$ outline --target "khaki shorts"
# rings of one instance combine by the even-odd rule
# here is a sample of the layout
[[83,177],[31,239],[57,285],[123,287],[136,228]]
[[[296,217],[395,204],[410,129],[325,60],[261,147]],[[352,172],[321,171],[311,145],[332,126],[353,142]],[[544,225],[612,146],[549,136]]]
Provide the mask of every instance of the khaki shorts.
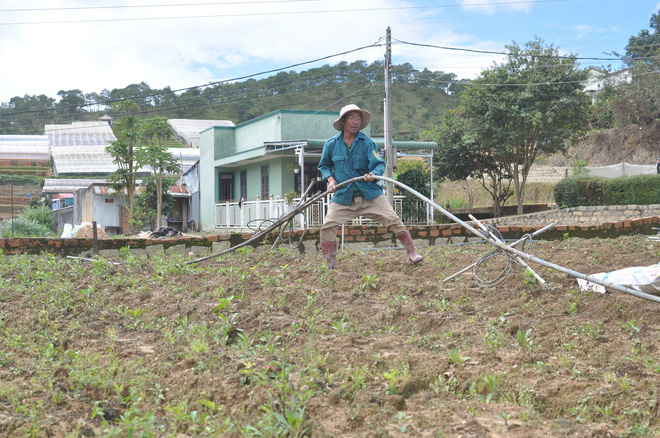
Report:
[[348,222],[357,217],[365,217],[379,222],[397,235],[407,230],[401,219],[395,212],[384,196],[380,196],[368,202],[364,197],[354,197],[351,205],[344,205],[336,203],[331,203],[320,232],[320,237],[321,241],[331,241],[336,239],[339,226],[343,223]]

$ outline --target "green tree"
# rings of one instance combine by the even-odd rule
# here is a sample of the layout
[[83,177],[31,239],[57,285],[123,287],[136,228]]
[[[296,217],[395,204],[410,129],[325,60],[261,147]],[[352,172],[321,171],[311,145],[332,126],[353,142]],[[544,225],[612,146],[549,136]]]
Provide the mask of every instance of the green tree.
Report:
[[0,133],[5,134],[18,134],[43,133],[43,123],[44,117],[49,117],[52,113],[55,103],[55,99],[46,96],[42,95],[26,95],[22,97],[16,96],[11,98],[9,102],[0,104]]
[[[399,171],[396,177],[396,180],[410,187],[426,197],[430,197],[429,174],[428,166],[423,161],[417,160],[408,160],[404,161],[399,161]],[[426,205],[418,200],[414,195],[404,190],[404,199],[402,205],[402,214],[404,221],[408,220],[419,221],[426,219]]]
[[144,189],[136,199],[134,212],[130,221],[131,226],[135,229],[139,229],[146,225],[150,226],[153,231],[158,228],[156,220],[160,216],[157,212],[158,197],[157,193],[159,188],[162,195],[161,200],[161,215],[172,215],[175,211],[174,209],[175,201],[171,194],[168,193],[170,187],[174,184],[174,180],[170,178],[163,178],[160,188],[158,187],[153,176],[149,176],[144,179],[143,183]]
[[499,176],[512,179],[516,189],[518,214],[522,214],[527,177],[537,155],[541,151],[549,154],[565,149],[566,140],[573,135],[586,129],[588,120],[587,108],[589,99],[581,92],[582,83],[586,79],[587,71],[579,69],[574,55],[560,56],[558,49],[552,45],[545,45],[541,39],[537,38],[521,47],[514,43],[506,47],[509,53],[508,60],[482,72],[480,77],[460,95],[460,115],[466,122],[468,134],[472,143],[480,146],[499,168]]
[[646,29],[641,30],[637,36],[631,36],[627,45],[624,60],[631,66],[639,62],[650,62],[657,52],[660,47],[660,17],[659,13],[655,13],[651,16],[649,25],[654,30],[652,32]]
[[80,89],[64,91],[66,90],[61,90],[57,93],[60,97],[60,101],[56,105],[58,112],[66,114],[74,114],[82,111],[86,103],[87,103],[84,95]]
[[461,118],[459,110],[455,110],[447,113],[439,125],[423,133],[424,138],[438,143],[438,152],[434,154],[433,163],[435,173],[439,179],[447,179],[455,181],[472,178],[476,179],[490,195],[493,202],[494,216],[498,218],[501,214],[501,208],[512,195],[511,184],[512,178],[505,168],[499,165],[489,143],[475,142],[469,131],[469,125],[465,119]]
[[131,100],[126,100],[113,105],[113,111],[120,113],[120,117],[115,122],[116,127],[115,134],[118,139],[106,147],[106,151],[113,159],[113,163],[117,165],[118,169],[109,175],[108,179],[113,189],[119,193],[122,204],[128,212],[129,220],[133,213],[135,193],[137,186],[137,175],[139,170],[144,164],[144,149],[139,146],[141,121],[135,114],[139,110],[139,106]]
[[151,167],[155,181],[156,199],[156,228],[161,228],[162,222],[163,188],[164,187],[163,178],[165,173],[177,173],[181,172],[181,167],[179,161],[167,150],[162,148],[162,141],[172,136],[173,132],[165,117],[154,117],[143,121],[141,127],[141,135],[146,144],[146,149],[144,159],[144,163]]

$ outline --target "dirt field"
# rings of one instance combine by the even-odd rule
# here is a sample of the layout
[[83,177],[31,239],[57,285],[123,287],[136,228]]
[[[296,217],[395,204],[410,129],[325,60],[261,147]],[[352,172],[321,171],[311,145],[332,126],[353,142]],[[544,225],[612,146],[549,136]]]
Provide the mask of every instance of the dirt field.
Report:
[[[0,435],[14,437],[166,436],[455,437],[583,437],[660,436],[658,403],[660,304],[618,292],[599,294],[578,292],[575,280],[548,268],[534,267],[551,284],[547,291],[516,265],[503,284],[489,290],[478,287],[471,272],[444,284],[442,279],[477,260],[488,249],[478,244],[419,250],[425,259],[420,266],[411,265],[400,250],[341,252],[337,271],[326,271],[320,255],[300,256],[290,250],[239,252],[198,265],[185,265],[180,258],[136,259],[127,254],[116,265],[51,257],[0,257]],[[637,235],[614,240],[580,239],[534,243],[530,254],[587,274],[658,262],[660,245]]]

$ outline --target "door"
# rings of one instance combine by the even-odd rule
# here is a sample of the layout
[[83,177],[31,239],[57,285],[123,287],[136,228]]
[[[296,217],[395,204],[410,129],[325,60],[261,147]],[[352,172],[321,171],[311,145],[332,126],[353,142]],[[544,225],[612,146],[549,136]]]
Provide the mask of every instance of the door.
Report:
[[219,202],[233,202],[234,186],[234,175],[230,173],[219,173]]

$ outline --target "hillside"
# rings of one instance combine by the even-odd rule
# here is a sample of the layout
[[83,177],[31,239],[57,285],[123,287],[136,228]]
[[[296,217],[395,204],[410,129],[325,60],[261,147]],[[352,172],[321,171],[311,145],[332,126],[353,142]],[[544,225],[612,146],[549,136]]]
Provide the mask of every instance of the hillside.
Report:
[[[31,199],[39,199],[41,195],[41,188],[43,184],[42,178],[19,176],[14,176],[13,185],[9,174],[0,174],[0,220],[11,219],[12,203],[13,202],[14,217],[17,217],[23,209],[29,206]],[[30,198],[27,197],[29,192]]]
[[566,154],[555,154],[543,162],[547,165],[560,166],[569,166],[577,160],[583,160],[591,167],[604,166],[624,162],[632,164],[654,165],[660,154],[660,121],[657,120],[647,125],[633,125],[598,131],[592,131],[572,143]]
[[[116,118],[111,108],[102,103],[130,99],[140,104],[140,117],[148,118],[153,117],[229,120],[237,125],[276,110],[337,111],[343,106],[352,102],[373,113],[372,135],[383,136],[383,122],[384,74],[382,62],[367,63],[361,60],[350,64],[343,62],[333,66],[327,65],[298,73],[293,71],[280,73],[263,79],[231,83],[219,83],[203,88],[193,88],[179,94],[172,92],[170,88],[153,89],[145,83],[133,84],[121,89],[84,94],[78,90],[76,95],[63,97],[60,102],[40,96],[15,97],[10,105],[0,105],[0,134],[43,134],[44,125],[96,120],[106,113]],[[453,73],[417,71],[409,64],[393,65],[393,131],[396,138],[404,140],[417,140],[423,131],[431,127],[448,110],[456,106],[461,85]],[[61,102],[80,102],[74,106],[67,106]]]

